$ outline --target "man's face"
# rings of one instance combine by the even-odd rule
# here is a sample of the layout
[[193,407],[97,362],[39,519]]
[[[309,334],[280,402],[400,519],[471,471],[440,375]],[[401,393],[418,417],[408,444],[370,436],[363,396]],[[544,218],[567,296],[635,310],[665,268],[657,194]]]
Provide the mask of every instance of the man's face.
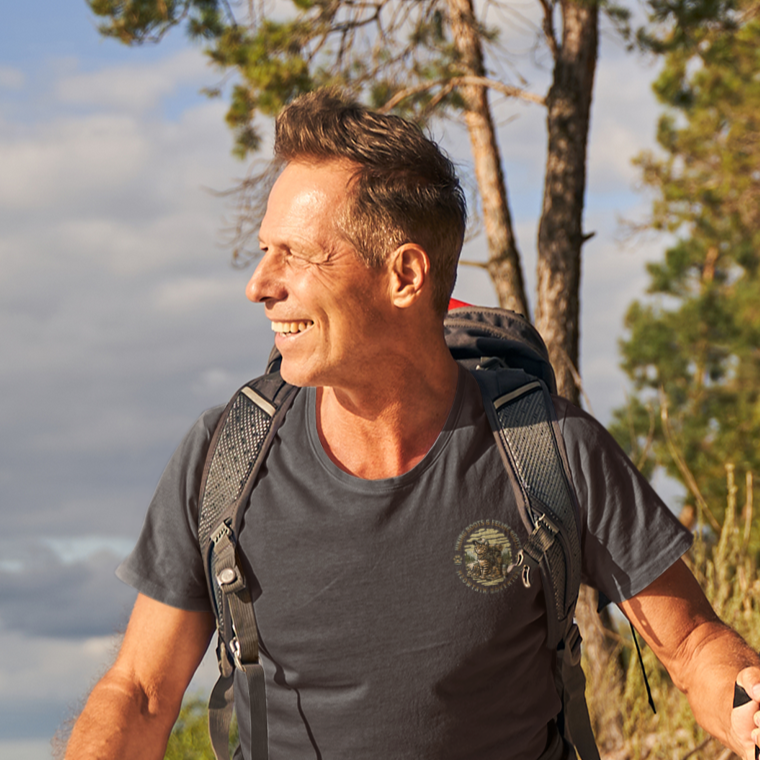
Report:
[[260,231],[260,244],[263,256],[246,289],[249,300],[263,303],[275,334],[275,343],[282,355],[281,375],[290,383],[301,386],[351,387],[366,380],[372,373],[379,342],[388,338],[388,330],[383,331],[390,302],[389,276],[385,268],[370,269],[358,259],[352,246],[340,235],[335,222],[346,201],[351,168],[339,163],[308,164],[295,162],[287,166],[273,187]]

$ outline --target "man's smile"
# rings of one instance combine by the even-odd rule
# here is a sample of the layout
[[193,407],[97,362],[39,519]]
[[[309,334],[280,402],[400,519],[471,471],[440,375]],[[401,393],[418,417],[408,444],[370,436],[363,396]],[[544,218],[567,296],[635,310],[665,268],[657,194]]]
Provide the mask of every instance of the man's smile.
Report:
[[271,329],[278,334],[296,334],[304,331],[315,324],[310,320],[302,320],[300,321],[292,321],[288,322],[274,321],[271,322]]

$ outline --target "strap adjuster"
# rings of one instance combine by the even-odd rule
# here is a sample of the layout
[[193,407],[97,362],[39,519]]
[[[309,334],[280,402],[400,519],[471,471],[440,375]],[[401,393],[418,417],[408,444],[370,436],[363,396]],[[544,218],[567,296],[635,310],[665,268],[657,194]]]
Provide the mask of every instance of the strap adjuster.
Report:
[[220,570],[216,576],[216,580],[221,590],[224,594],[235,593],[246,587],[245,579],[237,566],[229,566]]
[[230,648],[234,662],[236,668],[240,670],[244,670],[243,664],[241,658],[241,649],[239,641],[235,635],[230,642]]

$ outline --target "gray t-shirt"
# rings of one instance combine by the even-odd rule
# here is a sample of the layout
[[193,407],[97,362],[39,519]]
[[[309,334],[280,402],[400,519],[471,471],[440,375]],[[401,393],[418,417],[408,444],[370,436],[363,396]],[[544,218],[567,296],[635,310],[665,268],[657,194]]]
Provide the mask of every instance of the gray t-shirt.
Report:
[[[317,436],[314,388],[300,392],[272,446],[240,531],[239,546],[254,598],[266,677],[271,760],[318,758],[341,760],[434,760],[536,760],[547,744],[547,726],[561,708],[553,682],[553,654],[546,646],[545,606],[539,580],[528,589],[507,568],[528,536],[483,408],[478,385],[462,370],[455,402],[438,440],[417,467],[399,477],[368,481],[344,473],[327,457]],[[689,548],[691,539],[599,423],[565,401],[555,400],[581,510],[584,579],[614,602],[631,597],[655,579]],[[197,540],[197,490],[208,443],[221,408],[204,413],[173,457],[160,482],[136,549],[117,571],[120,578],[157,600],[188,610],[210,610]]]

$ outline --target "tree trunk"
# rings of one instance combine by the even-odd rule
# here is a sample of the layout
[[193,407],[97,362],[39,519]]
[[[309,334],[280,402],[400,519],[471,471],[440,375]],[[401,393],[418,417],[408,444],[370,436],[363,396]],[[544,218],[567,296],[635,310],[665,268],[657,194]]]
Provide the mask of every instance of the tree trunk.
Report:
[[[598,48],[598,5],[592,0],[561,0],[562,32],[561,44],[553,46],[555,65],[552,84],[547,97],[548,148],[543,205],[538,237],[537,287],[538,291],[536,326],[546,342],[557,377],[559,394],[578,404],[580,391],[574,376],[579,364],[579,335],[581,251],[585,239],[582,224],[586,176],[586,164],[590,109]],[[583,585],[575,613],[583,636],[588,683],[587,694],[598,743],[603,754],[616,750],[619,754],[624,743],[619,709],[622,693],[622,675],[615,645],[607,634],[610,623],[608,615],[603,618],[596,612],[596,592]],[[553,37],[553,25],[550,18],[545,27]]]
[[[482,206],[483,221],[489,252],[487,269],[496,289],[500,307],[511,309],[529,317],[528,301],[526,297],[519,253],[514,235],[500,153],[489,105],[487,88],[480,86],[462,86],[459,91],[465,103],[465,121],[470,137],[475,170]],[[448,0],[452,32],[460,58],[460,64],[467,75],[483,77],[485,73],[480,35],[471,0]]]
[[572,368],[578,368],[580,303],[579,299],[581,248],[583,244],[582,217],[585,189],[587,144],[591,98],[598,51],[598,5],[592,1],[561,0],[563,23],[561,44],[556,52],[553,82],[547,97],[548,150],[542,215],[539,227],[537,276],[538,290],[536,326],[546,342],[557,377],[559,393],[577,404],[580,396]]

